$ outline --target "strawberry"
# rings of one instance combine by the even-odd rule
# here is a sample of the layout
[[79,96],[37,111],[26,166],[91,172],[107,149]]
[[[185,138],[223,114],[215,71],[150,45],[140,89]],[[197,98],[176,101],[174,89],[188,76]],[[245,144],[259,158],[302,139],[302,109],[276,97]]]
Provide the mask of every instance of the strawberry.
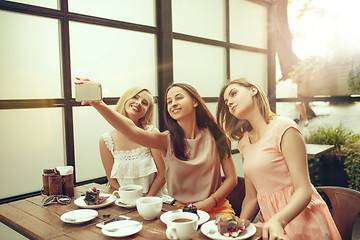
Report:
[[97,190],[95,186],[94,188],[93,186],[92,191],[96,192]]

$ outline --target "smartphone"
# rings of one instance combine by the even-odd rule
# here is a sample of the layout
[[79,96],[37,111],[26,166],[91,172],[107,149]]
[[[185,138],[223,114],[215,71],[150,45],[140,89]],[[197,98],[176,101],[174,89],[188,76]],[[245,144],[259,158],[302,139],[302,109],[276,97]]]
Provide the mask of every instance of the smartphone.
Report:
[[111,222],[118,221],[125,221],[130,219],[130,217],[122,215],[115,217],[111,219],[101,222],[97,224],[96,223],[96,227],[101,228],[105,225]]
[[100,83],[90,82],[89,83],[77,84],[75,86],[75,98],[76,102],[87,101],[100,101],[102,98],[102,88]]

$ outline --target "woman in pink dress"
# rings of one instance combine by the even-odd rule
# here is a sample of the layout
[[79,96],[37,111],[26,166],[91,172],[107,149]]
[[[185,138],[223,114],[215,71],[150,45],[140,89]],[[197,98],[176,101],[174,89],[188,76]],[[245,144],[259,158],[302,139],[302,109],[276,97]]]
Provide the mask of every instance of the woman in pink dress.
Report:
[[221,90],[218,105],[217,118],[226,131],[233,139],[238,140],[238,148],[242,156],[246,193],[243,203],[240,219],[249,219],[259,205],[263,227],[263,240],[287,239],[296,240],[302,239],[306,240],[313,239],[322,240],[329,239],[336,240],[341,238],[326,204],[310,181],[307,162],[307,157],[304,139],[296,123],[292,120],[278,116],[271,111],[268,100],[264,92],[256,85],[245,79],[238,79],[230,82]]

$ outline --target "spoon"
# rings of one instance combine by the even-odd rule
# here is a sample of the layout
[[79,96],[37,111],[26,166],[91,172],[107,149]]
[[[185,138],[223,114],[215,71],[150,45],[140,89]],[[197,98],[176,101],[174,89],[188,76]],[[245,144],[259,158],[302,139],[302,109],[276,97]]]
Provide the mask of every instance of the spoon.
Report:
[[82,219],[89,219],[93,217],[94,216],[82,216],[80,217],[72,218],[70,217],[64,218],[64,220],[72,222],[75,222]]
[[111,228],[107,228],[106,226],[106,230],[110,232],[115,232],[121,229],[135,227],[141,226],[142,224],[142,222],[136,222],[138,223],[124,225],[116,227]]

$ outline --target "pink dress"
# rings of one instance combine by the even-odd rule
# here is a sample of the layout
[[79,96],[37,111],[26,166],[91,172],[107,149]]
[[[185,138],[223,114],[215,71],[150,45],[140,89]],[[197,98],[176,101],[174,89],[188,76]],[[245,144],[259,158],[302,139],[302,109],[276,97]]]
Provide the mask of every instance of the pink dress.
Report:
[[[257,192],[257,198],[261,213],[262,222],[266,222],[275,214],[281,210],[286,206],[294,192],[294,189],[288,167],[281,151],[281,143],[283,135],[288,129],[293,128],[301,133],[295,122],[286,118],[278,117],[272,121],[273,126],[268,131],[265,136],[255,143],[251,143],[247,132],[238,143],[238,148],[241,154],[244,162],[243,167],[245,177],[251,180]],[[334,240],[342,240],[326,204],[314,187],[312,185],[312,197],[310,202],[306,208],[285,227],[285,231],[290,240],[310,239],[323,240],[331,239]]]

